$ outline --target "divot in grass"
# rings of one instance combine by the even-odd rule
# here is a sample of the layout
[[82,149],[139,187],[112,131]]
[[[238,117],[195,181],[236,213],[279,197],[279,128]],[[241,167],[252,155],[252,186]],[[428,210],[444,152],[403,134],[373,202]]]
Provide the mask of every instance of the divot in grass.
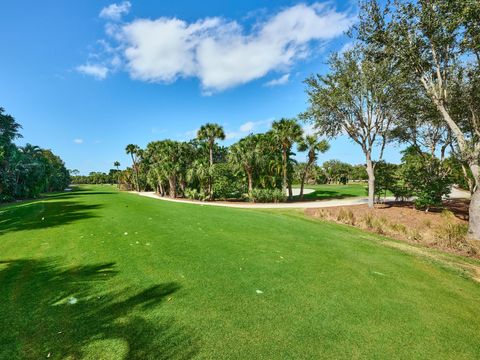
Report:
[[77,303],[78,301],[78,299],[74,297],[70,297],[68,301],[68,304],[73,305]]

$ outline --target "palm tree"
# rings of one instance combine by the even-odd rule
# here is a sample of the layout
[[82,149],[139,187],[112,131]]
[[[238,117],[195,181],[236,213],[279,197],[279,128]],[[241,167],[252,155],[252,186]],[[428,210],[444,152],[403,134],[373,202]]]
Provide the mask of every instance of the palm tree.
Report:
[[140,151],[140,147],[138,145],[130,144],[128,145],[127,145],[125,150],[127,154],[131,155],[135,177],[135,181],[136,191],[140,191],[139,185],[138,166],[137,162],[138,158],[138,155]]
[[119,172],[120,172],[119,168],[121,164],[120,163],[119,161],[115,161],[114,164],[113,164],[117,171],[116,175],[117,177],[117,187],[120,188],[120,176]]
[[251,134],[231,146],[229,150],[229,161],[235,166],[241,167],[241,168],[245,173],[247,177],[248,185],[248,191],[250,195],[253,188],[253,178],[254,172],[256,168],[260,161],[261,156],[259,146],[259,136]]
[[[213,168],[213,150],[215,143],[215,139],[225,140],[225,134],[222,126],[217,124],[212,123],[208,123],[201,126],[197,133],[197,137],[199,140],[203,140],[207,142],[209,149],[209,159],[210,167]],[[210,176],[209,183],[209,194],[210,200],[213,200],[213,180]]]
[[19,148],[20,152],[24,154],[24,155],[33,158],[31,159],[35,159],[41,156],[42,154],[42,149],[38,146],[28,143],[24,145],[26,146],[20,147]]
[[278,121],[274,121],[272,124],[272,135],[276,142],[280,145],[282,153],[282,164],[283,176],[282,189],[285,193],[288,186],[288,195],[290,200],[292,197],[292,191],[291,184],[288,180],[288,166],[289,156],[293,144],[301,139],[303,131],[296,119],[287,119],[283,118]]
[[306,176],[311,166],[311,165],[315,163],[318,157],[318,153],[325,153],[331,147],[326,140],[319,140],[316,136],[312,135],[307,135],[299,141],[297,149],[302,152],[307,151],[308,158],[302,174],[301,178],[300,199],[303,199],[304,184],[305,182]]

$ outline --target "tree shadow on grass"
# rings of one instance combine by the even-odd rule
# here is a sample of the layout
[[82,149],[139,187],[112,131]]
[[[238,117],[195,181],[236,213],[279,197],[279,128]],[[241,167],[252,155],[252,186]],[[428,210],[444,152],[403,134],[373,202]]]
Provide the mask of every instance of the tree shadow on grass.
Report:
[[78,220],[96,217],[95,211],[102,206],[98,204],[84,204],[72,201],[60,201],[47,200],[43,201],[36,201],[12,206],[4,209],[0,209],[0,235],[12,231],[16,231],[40,229],[69,224]]
[[299,195],[293,197],[294,202],[295,201],[310,201],[325,200],[342,199],[347,198],[358,197],[358,195],[352,194],[347,194],[336,191],[326,190],[316,190],[313,192],[308,194],[304,194],[304,196],[303,200],[301,200]]
[[89,191],[81,190],[83,191],[77,190],[79,191],[75,190],[76,191],[50,194],[47,195],[46,198],[60,198],[64,199],[73,198],[80,196],[99,195],[118,195],[118,192],[116,192],[110,191],[112,192],[104,191]]
[[119,291],[102,291],[104,283],[116,275],[113,263],[72,267],[63,267],[53,260],[37,260],[27,259],[0,262],[0,359],[40,359],[44,358],[59,359],[100,358],[129,359],[185,359],[193,357],[197,352],[196,342],[186,329],[176,324],[175,319],[156,315],[154,310],[180,287],[175,283],[163,283],[135,293],[129,288]]

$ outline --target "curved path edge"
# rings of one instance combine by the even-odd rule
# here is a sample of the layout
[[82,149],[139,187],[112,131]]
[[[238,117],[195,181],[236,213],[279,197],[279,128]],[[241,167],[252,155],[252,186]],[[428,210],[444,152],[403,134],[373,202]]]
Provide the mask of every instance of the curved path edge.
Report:
[[[209,202],[181,199],[174,199],[166,197],[162,197],[153,192],[140,192],[130,191],[132,193],[147,197],[166,201],[204,206],[213,206],[248,209],[274,209],[295,208],[299,209],[332,207],[341,206],[362,205],[368,203],[368,197],[352,197],[341,199],[310,201],[286,203],[252,203],[230,202],[221,201]],[[453,187],[449,199],[467,199],[471,196],[469,192]],[[392,196],[383,199],[383,202],[394,202],[395,198]],[[313,192],[313,189],[304,189],[305,194]]]
[[[231,203],[222,201],[210,202],[205,202],[181,199],[174,199],[166,197],[162,197],[152,192],[140,192],[130,191],[132,193],[151,198],[172,202],[190,204],[204,206],[213,206],[248,209],[272,209],[295,208],[303,209],[308,208],[316,208],[340,206],[355,205],[362,205],[368,203],[368,197],[363,197],[347,198],[343,199],[325,200],[303,202],[283,203]],[[394,201],[395,197],[388,197],[384,200],[387,202]]]

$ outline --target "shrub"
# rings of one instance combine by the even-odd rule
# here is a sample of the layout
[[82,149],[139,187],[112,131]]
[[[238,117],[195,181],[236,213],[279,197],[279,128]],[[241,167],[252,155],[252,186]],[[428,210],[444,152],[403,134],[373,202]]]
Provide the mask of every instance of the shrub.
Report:
[[406,234],[407,230],[406,226],[402,224],[397,223],[393,223],[392,225],[391,223],[391,229],[396,232],[399,233]]
[[432,207],[438,207],[442,206],[442,197],[450,193],[450,188],[452,183],[452,179],[449,175],[450,171],[444,162],[428,154],[421,154],[415,149],[410,147],[403,151],[402,164],[399,172],[403,182],[408,188],[412,189],[416,197],[415,204],[416,207],[427,211]]
[[362,219],[364,223],[367,228],[368,229],[372,229],[374,227],[373,222],[373,216],[369,213],[367,213]]
[[340,222],[351,225],[355,225],[355,217],[353,213],[350,209],[344,209],[342,208],[339,212],[337,216],[337,220]]
[[234,171],[229,164],[224,164],[220,163],[215,165],[213,172],[213,176],[214,180],[213,187],[214,199],[241,199],[242,195],[247,191],[245,183]]
[[317,210],[315,214],[316,214],[316,216],[322,219],[324,219],[328,218],[329,213],[325,210],[324,209],[320,209],[318,210]]
[[203,190],[199,191],[197,189],[193,188],[186,188],[184,192],[185,197],[189,199],[205,201],[208,197]]
[[457,248],[459,249],[468,245],[466,241],[466,237],[468,229],[468,226],[465,224],[460,224],[451,222],[447,222],[439,228],[436,233],[438,240],[445,242],[445,245],[452,248]]
[[422,236],[420,232],[417,229],[413,228],[413,229],[409,231],[408,238],[410,240],[417,241],[421,241],[423,237]]
[[251,193],[250,195],[249,193],[249,200],[253,202],[264,203],[273,202],[275,203],[282,202],[286,201],[287,198],[283,191],[278,189],[253,189]]

